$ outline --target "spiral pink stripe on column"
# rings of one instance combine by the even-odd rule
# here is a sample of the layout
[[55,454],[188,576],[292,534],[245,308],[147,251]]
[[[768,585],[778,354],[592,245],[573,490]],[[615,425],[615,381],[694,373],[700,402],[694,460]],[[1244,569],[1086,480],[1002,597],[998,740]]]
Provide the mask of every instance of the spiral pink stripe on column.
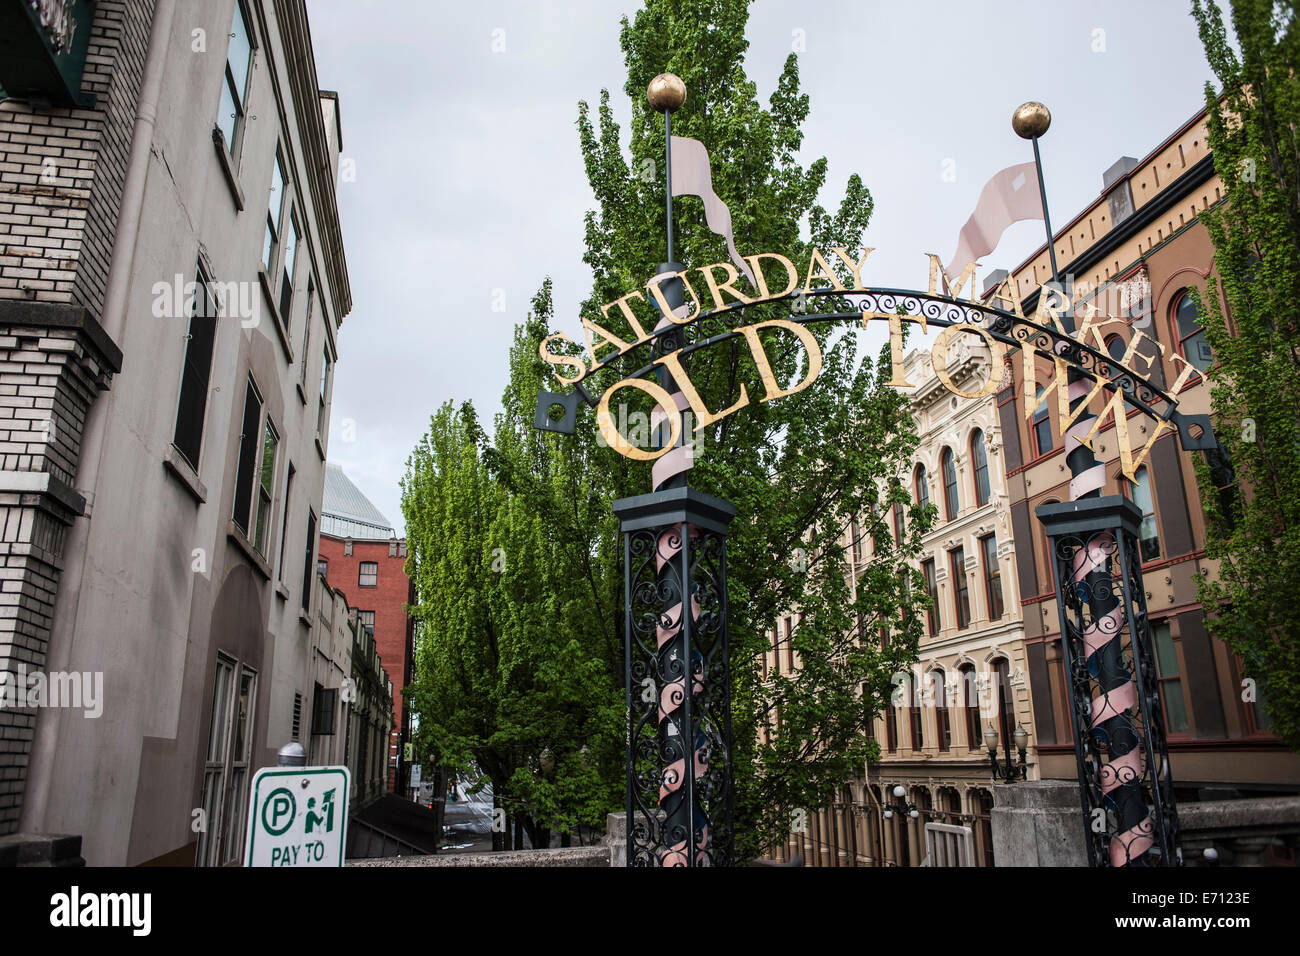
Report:
[[1135,684],[1130,681],[1092,699],[1091,706],[1090,725],[1094,727],[1101,722],[1126,713],[1131,710],[1135,703]]
[[1118,634],[1123,618],[1123,608],[1118,605],[1113,610],[1103,617],[1096,620],[1083,631],[1083,639],[1086,655],[1090,656],[1098,649]]
[[1110,554],[1115,550],[1113,536],[1106,532],[1095,536],[1089,541],[1085,549],[1079,549],[1074,553],[1072,561],[1072,584],[1076,585],[1085,580],[1088,574],[1102,568]]
[[1149,816],[1128,831],[1116,835],[1110,842],[1109,849],[1111,865],[1117,867],[1126,866],[1133,857],[1142,855],[1154,845],[1152,834],[1152,822]]

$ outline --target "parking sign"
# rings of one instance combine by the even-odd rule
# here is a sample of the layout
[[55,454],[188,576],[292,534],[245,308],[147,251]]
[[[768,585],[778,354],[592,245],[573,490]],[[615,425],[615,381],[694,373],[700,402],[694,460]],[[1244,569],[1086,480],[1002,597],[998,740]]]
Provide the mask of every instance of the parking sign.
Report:
[[350,774],[346,766],[320,767],[270,767],[259,770],[252,781],[245,858],[245,866],[339,867],[343,865],[345,852]]

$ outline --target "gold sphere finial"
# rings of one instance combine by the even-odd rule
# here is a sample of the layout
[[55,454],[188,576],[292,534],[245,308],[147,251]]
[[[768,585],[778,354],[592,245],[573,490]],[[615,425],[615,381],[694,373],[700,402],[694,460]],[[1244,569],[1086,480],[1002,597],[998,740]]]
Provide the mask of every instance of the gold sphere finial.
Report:
[[658,112],[671,113],[676,111],[683,105],[686,95],[686,88],[684,82],[677,75],[670,73],[664,73],[657,75],[647,86],[647,98],[651,107]]
[[1015,132],[1021,137],[1027,139],[1037,139],[1046,133],[1050,125],[1051,115],[1047,107],[1039,102],[1031,101],[1023,104],[1017,108],[1012,117],[1012,125]]

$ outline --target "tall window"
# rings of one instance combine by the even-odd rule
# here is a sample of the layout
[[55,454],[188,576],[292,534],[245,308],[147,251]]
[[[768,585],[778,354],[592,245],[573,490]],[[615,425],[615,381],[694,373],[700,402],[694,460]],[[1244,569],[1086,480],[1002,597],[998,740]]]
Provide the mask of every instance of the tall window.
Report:
[[976,429],[971,438],[971,447],[972,461],[977,507],[988,503],[991,493],[984,433],[980,429]]
[[946,688],[945,675],[942,670],[936,670],[931,673],[933,687],[939,750],[945,752],[950,750],[951,742],[951,733]]
[[233,513],[235,523],[245,535],[249,534],[249,520],[252,503],[252,496],[259,446],[262,399],[251,376],[247,379],[239,447]]
[[1151,629],[1155,654],[1157,674],[1168,734],[1187,733],[1190,728],[1175,643],[1171,635],[1170,623],[1165,622],[1153,623]]
[[200,459],[218,309],[209,285],[209,280],[200,266],[196,272],[194,304],[191,311],[173,442],[176,448],[197,473]]
[[965,567],[964,548],[959,547],[950,552],[950,562],[953,581],[957,625],[958,629],[967,627],[970,622],[970,612],[968,588]]
[[960,508],[957,479],[954,456],[950,448],[944,448],[941,455],[941,464],[944,483],[946,515],[948,520],[956,519]]
[[302,607],[303,611],[309,611],[312,589],[312,576],[311,572],[316,554],[316,516],[309,508],[309,519],[307,529],[303,570]]
[[200,835],[196,862],[203,866],[218,866],[235,862],[242,858],[248,790],[248,774],[255,736],[253,723],[256,706],[256,672],[229,658],[219,655],[216,664],[201,803],[208,823]]
[[937,586],[935,562],[932,558],[921,563],[925,582],[926,591],[930,604],[927,612],[929,637],[937,635],[941,627],[941,618]]
[[990,621],[1000,620],[1004,611],[1000,565],[998,560],[996,539],[995,535],[990,534],[980,539]]
[[885,708],[886,742],[888,752],[893,753],[897,751],[897,728],[896,709],[891,701],[886,701]]
[[286,559],[287,529],[290,510],[290,498],[295,472],[294,466],[290,463],[287,470],[285,493],[282,503],[282,528],[281,541],[278,554],[278,576],[280,580],[284,581],[284,570]]
[[296,215],[291,208],[285,246],[285,251],[280,289],[279,312],[286,330],[292,327],[291,314],[293,298],[295,257],[300,238]]
[[378,562],[360,562],[359,569],[358,585],[364,587],[373,587],[377,586]]
[[218,124],[232,158],[238,155],[239,140],[243,132],[250,67],[253,48],[248,27],[244,15],[242,3],[237,2],[232,25],[219,106]]
[[792,640],[792,621],[790,617],[784,618],[784,634],[787,656],[787,671],[792,674],[794,670],[794,652]]
[[919,690],[915,685],[915,681],[909,680],[909,689],[910,695],[909,707],[910,743],[913,751],[920,752],[924,747],[923,714]]
[[1014,699],[1010,682],[1009,664],[1006,658],[1001,658],[994,662],[994,675],[997,693],[998,709],[998,730],[1005,747],[1007,742],[1014,746],[1012,735],[1015,727],[1014,708]]
[[267,220],[263,247],[262,264],[270,279],[274,276],[274,264],[278,256],[279,240],[283,225],[287,191],[285,187],[285,171],[281,152],[277,147],[272,174],[272,181],[268,199]]
[[375,610],[358,610],[358,617],[359,623],[369,630],[373,634],[375,626]]
[[328,383],[331,367],[328,345],[323,349],[323,363],[321,376],[317,430],[317,434],[324,439],[326,433],[326,410],[328,391]]
[[1161,553],[1148,469],[1144,466],[1136,472],[1137,482],[1130,484],[1132,501],[1141,509],[1143,516],[1139,531],[1140,549],[1143,562],[1150,561],[1159,557]]
[[309,271],[307,281],[306,304],[305,317],[300,369],[300,381],[304,387],[304,398],[305,396],[305,386],[308,361],[312,322],[314,314],[315,297],[316,293],[313,275]]
[[855,516],[851,521],[850,526],[851,552],[854,563],[861,563],[863,556],[862,551],[861,532],[859,524]]
[[261,465],[257,493],[257,506],[253,540],[254,547],[261,553],[266,554],[266,531],[271,519],[273,487],[278,446],[278,435],[268,416],[263,429]]
[[1213,364],[1213,354],[1205,338],[1200,321],[1199,312],[1190,294],[1185,292],[1178,301],[1175,312],[1175,329],[1180,350],[1187,361],[1201,372],[1208,370]]
[[904,539],[905,521],[905,516],[904,507],[901,503],[897,502],[893,505],[892,513],[895,539],[896,544],[901,547]]
[[928,486],[927,473],[924,464],[917,464],[914,474],[914,483],[915,495],[917,503],[922,506],[927,506],[930,502]]
[[968,748],[974,751],[980,750],[982,745],[982,732],[980,726],[980,713],[978,693],[978,681],[974,665],[966,664],[959,671],[962,683],[965,722]]
[[1033,414],[1031,426],[1037,455],[1041,456],[1052,450],[1053,444],[1051,424],[1046,391],[1043,387],[1039,387],[1035,396],[1041,399]]

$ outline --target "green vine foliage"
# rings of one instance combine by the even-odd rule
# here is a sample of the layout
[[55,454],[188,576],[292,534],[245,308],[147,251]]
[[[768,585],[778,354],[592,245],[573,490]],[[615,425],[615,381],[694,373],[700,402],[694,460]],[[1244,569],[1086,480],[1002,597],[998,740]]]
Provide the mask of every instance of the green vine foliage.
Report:
[[1207,57],[1221,88],[1206,84],[1209,140],[1227,201],[1202,215],[1215,249],[1215,273],[1198,303],[1215,364],[1211,372],[1211,401],[1216,434],[1234,469],[1237,492],[1222,493],[1224,471],[1199,461],[1198,474],[1208,526],[1207,555],[1219,562],[1219,572],[1201,580],[1200,593],[1211,632],[1242,657],[1245,700],[1257,693],[1275,733],[1292,749],[1300,749],[1300,551],[1300,165],[1297,123],[1300,118],[1300,30],[1294,1],[1233,0],[1230,17],[1239,52],[1233,49],[1221,12],[1212,0],[1194,0],[1193,9]]

